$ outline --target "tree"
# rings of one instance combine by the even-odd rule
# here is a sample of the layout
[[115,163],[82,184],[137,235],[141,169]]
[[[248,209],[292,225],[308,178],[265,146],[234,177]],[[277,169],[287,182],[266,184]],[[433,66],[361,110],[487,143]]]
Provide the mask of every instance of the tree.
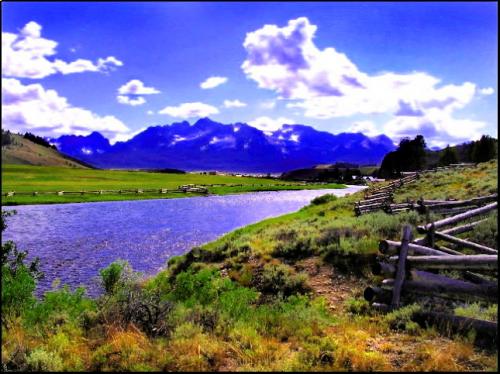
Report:
[[2,146],[9,145],[12,143],[12,138],[11,134],[9,130],[5,131],[2,130]]
[[402,139],[397,150],[389,153],[383,159],[379,173],[379,176],[386,178],[390,178],[398,176],[401,171],[416,171],[424,169],[426,165],[426,150],[425,152],[426,145],[424,137],[422,135],[418,135],[412,140],[405,138]]
[[448,145],[447,146],[442,153],[439,160],[439,165],[444,166],[459,162],[458,161],[458,158],[456,150]]
[[487,135],[483,135],[480,140],[474,143],[472,147],[471,156],[472,161],[476,163],[489,161],[497,156],[498,150],[498,143],[497,139],[495,139]]

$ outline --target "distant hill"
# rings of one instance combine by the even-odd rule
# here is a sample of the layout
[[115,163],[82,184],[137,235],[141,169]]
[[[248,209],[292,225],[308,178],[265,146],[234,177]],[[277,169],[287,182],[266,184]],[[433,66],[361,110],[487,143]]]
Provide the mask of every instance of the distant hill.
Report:
[[173,168],[187,170],[210,170],[252,172],[280,172],[322,164],[329,164],[337,162],[347,162],[359,164],[379,164],[387,152],[396,148],[387,136],[368,137],[360,133],[342,133],[334,135],[328,132],[320,131],[308,126],[284,124],[281,129],[273,132],[265,132],[244,123],[223,124],[204,118],[191,125],[186,121],[170,125],[149,127],[129,140],[111,145],[107,139],[99,133],[95,132],[87,136],[78,136],[70,135],[49,139],[61,152],[102,168]]
[[340,162],[335,164],[319,165],[309,168],[298,169],[286,172],[281,175],[280,179],[286,180],[318,182],[350,182],[362,175],[359,165],[344,162]]
[[[5,132],[2,131],[2,164],[18,164],[44,166],[58,166],[78,168],[92,168],[92,166],[87,164],[72,157],[64,155],[55,149],[38,144],[20,135],[11,133],[7,136]],[[8,137],[8,142],[6,139]]]

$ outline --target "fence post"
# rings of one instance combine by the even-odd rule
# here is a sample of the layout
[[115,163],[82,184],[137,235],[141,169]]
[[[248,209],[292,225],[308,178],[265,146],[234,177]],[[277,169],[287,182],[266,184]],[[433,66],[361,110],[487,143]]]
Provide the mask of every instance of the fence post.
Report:
[[405,225],[403,229],[403,233],[399,255],[394,285],[391,305],[391,309],[395,309],[399,308],[400,302],[400,297],[401,291],[406,274],[406,258],[408,255],[409,248],[409,244],[412,239],[412,235],[411,226]]

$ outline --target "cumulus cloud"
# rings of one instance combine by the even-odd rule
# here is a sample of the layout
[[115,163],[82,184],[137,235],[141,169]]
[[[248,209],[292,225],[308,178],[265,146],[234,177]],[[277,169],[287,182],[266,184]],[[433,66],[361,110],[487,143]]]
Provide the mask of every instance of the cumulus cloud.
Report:
[[237,99],[235,100],[224,100],[224,102],[223,104],[225,108],[229,108],[246,107],[247,105],[247,104]]
[[173,117],[182,118],[205,117],[219,113],[219,111],[216,107],[206,104],[199,102],[194,102],[190,103],[184,103],[177,106],[168,106],[158,112],[160,114],[165,114],[169,115]]
[[272,132],[281,129],[283,124],[292,124],[296,121],[285,117],[281,117],[274,119],[266,116],[262,116],[248,122],[249,125],[254,127],[265,132]]
[[118,93],[122,95],[144,95],[157,94],[161,92],[153,87],[146,87],[143,82],[137,79],[133,79],[123,85],[118,89]]
[[123,66],[122,62],[112,56],[104,58],[99,58],[95,63],[89,60],[80,59],[70,62],[52,58],[56,53],[57,42],[41,37],[42,26],[32,20],[24,26],[17,34],[6,32],[2,32],[2,75],[7,77],[22,78],[40,79],[56,73],[66,74],[79,73],[87,71],[92,72],[105,72],[110,70],[117,66]]
[[228,78],[227,77],[214,76],[207,78],[207,79],[199,85],[203,89],[211,89],[216,87],[227,82]]
[[139,96],[140,97],[131,97],[124,95],[118,95],[117,98],[118,103],[134,106],[136,106],[144,104],[146,101],[143,97]]
[[141,95],[146,95],[157,94],[161,92],[153,87],[146,87],[143,82],[137,79],[133,79],[123,85],[118,89],[118,93],[117,100],[119,103],[134,106],[145,104],[146,100]]
[[[424,130],[437,141],[446,138],[452,142],[467,140],[463,138],[464,133],[475,137],[477,130],[485,124],[479,122],[453,118],[453,111],[465,107],[478,94],[487,95],[493,93],[491,88],[479,90],[474,83],[466,82],[459,85],[443,84],[440,79],[425,72],[414,72],[403,74],[388,72],[370,75],[359,70],[357,66],[344,54],[331,47],[320,49],[312,42],[318,27],[310,23],[307,17],[301,17],[289,21],[286,26],[268,25],[247,34],[243,44],[248,56],[241,66],[247,77],[257,82],[258,87],[275,91],[279,97],[288,101],[286,107],[302,109],[306,117],[324,119],[357,115],[390,114],[394,117],[388,122],[385,128],[391,130],[393,135],[414,131],[413,136]],[[472,124],[472,129],[456,132],[451,124],[458,125]]]
[[[19,80],[12,78],[2,78],[2,125],[12,131],[19,132],[34,131],[37,135],[55,137],[66,134],[87,135],[94,131],[99,131],[113,142],[117,135],[125,134],[130,132],[127,126],[114,116],[100,116],[86,109],[73,106],[68,102],[66,98],[61,96],[54,90],[46,89],[40,84],[33,84],[23,85]],[[31,31],[36,33],[36,27]]]

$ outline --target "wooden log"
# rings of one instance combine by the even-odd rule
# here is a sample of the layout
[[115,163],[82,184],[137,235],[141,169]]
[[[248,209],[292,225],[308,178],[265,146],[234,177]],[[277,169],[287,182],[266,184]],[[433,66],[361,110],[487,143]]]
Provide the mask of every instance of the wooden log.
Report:
[[429,205],[429,208],[434,210],[435,209],[443,208],[460,207],[475,205],[480,205],[488,202],[492,202],[498,200],[498,194],[491,194],[491,195],[473,198],[471,199],[459,201],[443,201],[435,202],[431,204],[420,204],[423,205]]
[[400,297],[401,291],[406,274],[406,259],[408,254],[409,248],[409,244],[412,239],[412,231],[410,225],[405,225],[403,229],[403,233],[400,250],[399,254],[393,291],[392,295],[391,308],[399,308],[400,302]]
[[457,238],[453,236],[437,231],[435,233],[435,237],[446,241],[460,245],[460,246],[472,249],[480,253],[487,254],[498,254],[498,251],[492,248],[463,239]]
[[453,334],[467,334],[474,329],[475,333],[475,344],[484,347],[491,348],[495,347],[497,343],[498,329],[497,323],[488,321],[481,320],[435,312],[427,311],[421,311],[413,314],[411,319],[423,327],[435,326],[442,331]]
[[390,213],[395,214],[395,213],[406,212],[411,210],[411,208],[400,208],[394,209],[390,208]]
[[[434,227],[437,228],[449,225],[466,220],[473,217],[487,213],[497,208],[497,201],[482,207],[470,210],[467,212],[459,214],[455,216],[450,217],[440,220],[434,222]],[[431,227],[432,223],[430,223],[423,226],[418,226],[418,230],[420,233],[424,233],[428,231]]]
[[373,204],[359,205],[357,206],[361,209],[363,209],[378,208],[382,206],[384,204],[382,203],[371,203]]
[[487,279],[483,276],[469,271],[464,271],[463,273],[463,277],[467,280],[474,283],[479,284],[494,284],[498,285],[498,282],[491,282],[493,281]]
[[382,202],[380,203],[393,199],[392,196],[390,197],[382,197],[378,198],[361,200],[357,202],[359,206],[366,205],[373,203]]
[[[442,251],[438,250],[424,246],[412,243],[409,243],[409,255],[413,255],[418,254],[416,255],[439,256],[446,256],[453,255]],[[388,255],[397,254],[401,246],[401,242],[387,240],[383,240],[379,242],[379,251],[384,254]],[[463,255],[461,252],[457,252],[458,255]]]
[[[447,277],[439,274],[435,274],[421,271],[412,271],[411,276],[412,280],[404,280],[403,287],[404,294],[411,293],[437,296],[450,299],[471,300],[485,300],[493,302],[498,302],[498,285],[493,283],[477,284]],[[395,279],[383,280],[383,286],[392,286]]]
[[[465,256],[408,256],[407,261],[410,267],[417,267],[427,269],[452,269],[475,270],[498,270],[498,255],[467,255]],[[399,256],[391,256],[389,259],[390,262],[397,262]]]
[[449,248],[439,244],[434,244],[434,248],[439,251],[447,253],[451,255],[464,255],[463,253]]
[[455,215],[460,214],[466,212],[470,210],[470,207],[463,207],[461,208],[446,209],[440,208],[442,209],[434,210],[430,209],[431,212],[435,214],[450,216],[451,215]]
[[383,312],[385,313],[390,311],[390,309],[389,305],[381,303],[376,303],[376,302],[371,304],[371,307],[381,312]]
[[482,219],[482,220],[477,221],[459,226],[452,228],[439,231],[444,234],[453,235],[457,235],[466,232],[471,231],[479,224],[486,221],[486,219]]
[[364,293],[364,299],[370,302],[379,302],[388,304],[392,302],[391,301],[393,297],[393,291],[379,287],[374,287],[368,286],[370,287],[365,288]]
[[392,276],[396,273],[396,268],[394,264],[383,262],[376,262],[371,265],[371,270],[374,275],[381,275]]

